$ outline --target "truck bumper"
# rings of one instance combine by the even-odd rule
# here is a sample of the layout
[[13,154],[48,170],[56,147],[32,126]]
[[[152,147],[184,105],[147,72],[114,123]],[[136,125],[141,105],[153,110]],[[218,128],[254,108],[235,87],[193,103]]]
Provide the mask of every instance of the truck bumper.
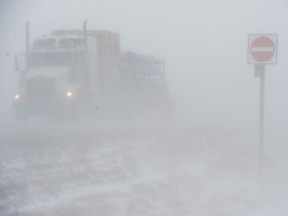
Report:
[[17,112],[25,113],[31,115],[49,115],[65,113],[74,113],[81,110],[81,105],[78,101],[74,100],[68,100],[64,101],[58,101],[51,103],[30,103],[27,101],[16,102],[13,104],[16,111]]

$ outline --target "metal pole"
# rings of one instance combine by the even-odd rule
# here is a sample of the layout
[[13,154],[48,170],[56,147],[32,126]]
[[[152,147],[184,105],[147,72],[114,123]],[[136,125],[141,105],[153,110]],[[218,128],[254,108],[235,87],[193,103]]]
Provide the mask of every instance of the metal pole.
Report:
[[23,83],[24,79],[25,76],[30,66],[30,25],[28,21],[26,23],[25,29],[26,39],[25,43],[26,41],[26,66],[25,71],[20,71],[21,75],[20,74],[21,83]]
[[83,24],[83,28],[84,40],[85,51],[86,53],[88,49],[87,34],[87,19],[86,19]]
[[260,134],[259,140],[260,148],[260,172],[263,173],[263,166],[264,148],[264,134],[265,118],[265,66],[264,66],[262,74],[260,81],[260,118],[259,134]]
[[83,86],[84,96],[82,99],[87,102],[90,99],[89,95],[90,89],[90,78],[89,69],[90,71],[89,62],[89,55],[88,46],[87,29],[87,19],[86,19],[83,24],[83,28],[84,44],[84,55],[85,57],[84,62],[85,60],[83,71]]
[[27,20],[26,25],[25,31],[26,35],[26,54],[29,55],[30,51],[30,32],[29,27],[29,23]]
[[256,76],[260,78],[260,97],[259,110],[260,108],[259,117],[259,169],[261,174],[263,173],[264,145],[264,136],[265,130],[264,132],[265,126],[265,65],[255,65],[255,70]]

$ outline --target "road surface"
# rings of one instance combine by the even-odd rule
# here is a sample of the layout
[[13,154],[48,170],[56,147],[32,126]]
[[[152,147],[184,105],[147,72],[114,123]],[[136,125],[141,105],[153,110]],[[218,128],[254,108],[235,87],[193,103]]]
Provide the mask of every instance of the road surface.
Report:
[[195,129],[187,127],[177,127],[170,125],[112,124],[86,125],[79,126],[63,125],[2,127],[0,133],[0,195],[0,216],[22,216],[57,215],[62,216],[81,215],[114,216],[180,215],[235,215],[246,214],[258,206],[264,205],[269,198],[257,183],[255,154],[256,147],[253,140],[242,135],[228,131]]

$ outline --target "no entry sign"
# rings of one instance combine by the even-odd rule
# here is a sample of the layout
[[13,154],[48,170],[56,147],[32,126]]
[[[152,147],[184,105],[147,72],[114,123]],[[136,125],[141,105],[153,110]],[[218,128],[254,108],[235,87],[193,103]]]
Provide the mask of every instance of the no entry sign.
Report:
[[273,34],[269,34],[263,35],[257,34],[259,35],[249,35],[248,42],[248,63],[251,64],[276,64],[277,62],[277,35]]
[[265,86],[265,64],[277,64],[277,50],[278,36],[275,34],[252,34],[248,36],[248,64],[254,64],[255,72],[255,76],[260,79],[260,92],[259,97],[260,95],[259,118],[259,168],[261,175],[263,170],[264,150],[264,141],[265,123],[264,125],[265,115]]

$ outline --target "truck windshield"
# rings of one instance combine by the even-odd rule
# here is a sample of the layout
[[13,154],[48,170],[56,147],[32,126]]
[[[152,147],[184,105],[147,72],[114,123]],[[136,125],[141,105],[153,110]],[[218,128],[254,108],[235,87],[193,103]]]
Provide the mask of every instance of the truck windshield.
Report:
[[29,61],[30,68],[31,67],[56,66],[71,66],[72,57],[71,53],[67,52],[56,52],[52,53],[50,52],[48,53],[34,53],[30,54]]

